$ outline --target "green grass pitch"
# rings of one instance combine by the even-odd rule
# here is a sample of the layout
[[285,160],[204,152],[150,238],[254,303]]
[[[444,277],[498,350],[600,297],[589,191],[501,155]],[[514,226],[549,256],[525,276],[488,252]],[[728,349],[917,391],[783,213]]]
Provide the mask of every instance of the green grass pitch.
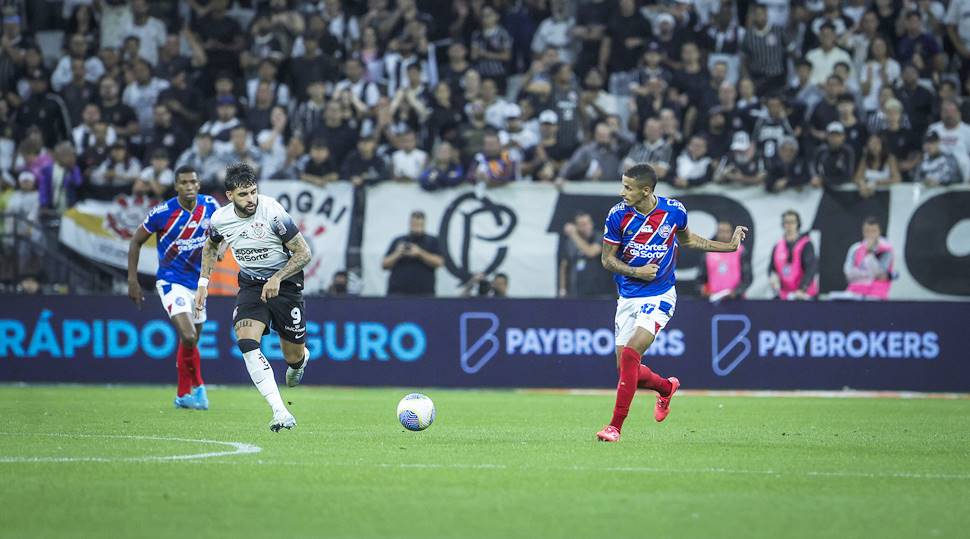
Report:
[[[665,424],[652,420],[652,398],[638,394],[620,444],[596,443],[593,435],[610,418],[612,396],[530,392],[424,390],[437,403],[438,421],[423,433],[406,432],[396,421],[395,406],[407,390],[306,388],[282,390],[300,424],[294,431],[268,432],[269,410],[253,387],[210,389],[211,411],[197,412],[172,409],[172,388],[142,387],[0,386],[0,537],[267,537],[426,538],[521,537],[606,538],[623,537],[704,538],[715,537],[968,537],[970,520],[970,400],[766,398],[679,395]],[[178,455],[236,451],[232,446],[170,439],[249,443],[261,452],[185,460],[163,460]]]

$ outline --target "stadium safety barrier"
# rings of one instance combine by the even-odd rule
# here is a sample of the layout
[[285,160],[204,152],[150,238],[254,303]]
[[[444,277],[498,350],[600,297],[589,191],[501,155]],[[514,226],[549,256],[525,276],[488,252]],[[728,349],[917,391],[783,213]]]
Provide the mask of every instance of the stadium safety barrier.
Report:
[[[609,300],[337,299],[311,298],[307,300],[308,342],[313,362],[305,380],[309,384],[432,387],[515,387],[608,388],[616,385],[612,322],[615,303]],[[964,328],[970,310],[966,303],[893,302],[889,303],[852,302],[843,303],[746,301],[716,305],[682,299],[671,323],[648,352],[646,363],[663,375],[677,375],[688,389],[854,389],[970,392],[970,333]],[[148,306],[140,312],[126,298],[115,296],[52,296],[33,303],[23,296],[0,297],[0,382],[153,383],[174,384],[177,335],[161,309]],[[251,383],[231,333],[232,298],[209,298],[207,322],[200,340],[204,376],[208,384]],[[275,335],[262,341],[265,355],[282,369],[282,356]]]

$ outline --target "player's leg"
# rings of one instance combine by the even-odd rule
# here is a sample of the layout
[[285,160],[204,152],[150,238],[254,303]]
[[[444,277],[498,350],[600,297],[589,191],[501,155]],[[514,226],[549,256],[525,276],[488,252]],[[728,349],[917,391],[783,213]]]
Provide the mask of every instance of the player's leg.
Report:
[[[622,353],[627,343],[632,337],[635,329],[636,309],[640,306],[634,298],[618,298],[615,319],[615,337],[617,370],[621,375],[617,387],[617,399],[619,403],[621,391],[625,395],[627,389],[623,384],[621,365]],[[614,442],[619,440],[622,421],[617,425],[612,422],[597,433],[597,438],[603,441]],[[628,400],[632,400],[631,394]],[[630,403],[627,402],[627,409]],[[635,391],[635,384],[633,390]]]
[[192,377],[190,371],[190,364],[181,343],[195,340],[191,325],[190,315],[192,307],[192,301],[183,294],[184,287],[159,279],[156,283],[156,288],[164,309],[169,316],[178,335],[180,343],[176,351],[176,364],[178,377],[177,394],[174,403],[177,408],[196,408],[196,403],[192,394]]
[[270,300],[267,305],[270,311],[273,328],[279,333],[281,348],[286,362],[288,366],[285,378],[288,387],[295,387],[301,382],[309,359],[309,353],[305,345],[306,335],[305,304],[300,291],[294,287],[284,284],[280,289],[279,294]]
[[[206,388],[201,373],[201,357],[197,339],[196,345],[192,350],[192,355],[190,358],[192,381],[192,393],[195,398],[200,409],[207,410],[209,407],[209,401]],[[194,325],[198,338],[201,338],[201,334],[204,323],[204,311],[203,314],[203,322],[196,321]]]
[[260,340],[269,330],[270,310],[260,298],[261,289],[257,286],[247,286],[240,289],[233,317],[234,329],[237,339],[237,343],[253,383],[270,406],[273,412],[273,417],[269,427],[275,432],[283,428],[292,428],[296,422],[284,405],[271,366],[260,350]]
[[190,408],[201,408],[196,400],[193,391],[193,373],[192,356],[196,349],[198,333],[195,328],[188,313],[182,312],[171,315],[171,321],[176,330],[178,338],[177,363],[179,376],[178,397],[176,401],[176,406]]
[[655,421],[664,421],[669,412],[670,399],[680,386],[680,381],[675,377],[665,378],[658,375],[640,362],[643,355],[653,343],[657,334],[666,327],[673,315],[676,304],[676,291],[672,288],[660,297],[650,298],[641,308],[635,323],[636,329],[624,351],[621,363],[628,365],[628,369],[637,368],[637,387],[651,389],[659,393],[654,408]]

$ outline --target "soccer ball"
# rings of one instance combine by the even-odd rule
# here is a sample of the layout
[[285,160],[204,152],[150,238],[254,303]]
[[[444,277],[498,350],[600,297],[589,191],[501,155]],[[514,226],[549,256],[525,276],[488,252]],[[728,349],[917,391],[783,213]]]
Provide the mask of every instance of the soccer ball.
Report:
[[433,422],[436,416],[436,411],[433,401],[425,395],[418,393],[411,393],[402,398],[397,407],[397,412],[400,423],[407,429],[413,431],[420,431],[429,427]]

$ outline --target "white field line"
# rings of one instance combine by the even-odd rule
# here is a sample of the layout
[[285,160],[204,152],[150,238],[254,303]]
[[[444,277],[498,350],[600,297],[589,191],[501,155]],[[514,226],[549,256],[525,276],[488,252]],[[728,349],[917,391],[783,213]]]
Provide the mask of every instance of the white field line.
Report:
[[[689,396],[730,397],[787,398],[859,398],[870,399],[877,398],[900,399],[934,399],[955,400],[970,399],[970,394],[964,393],[935,393],[904,391],[833,390],[696,390],[687,389],[678,391],[678,395]],[[522,389],[521,392],[538,393],[559,393],[571,395],[592,396],[615,395],[615,389]]]
[[0,456],[0,463],[103,462],[148,462],[187,461],[237,455],[259,453],[263,448],[252,444],[200,439],[190,439],[170,437],[129,435],[89,434],[48,433],[28,433],[0,432],[4,436],[37,436],[71,438],[99,438],[133,440],[144,440],[219,445],[231,448],[232,450],[214,451],[190,454],[152,456],[132,457],[50,457]]

